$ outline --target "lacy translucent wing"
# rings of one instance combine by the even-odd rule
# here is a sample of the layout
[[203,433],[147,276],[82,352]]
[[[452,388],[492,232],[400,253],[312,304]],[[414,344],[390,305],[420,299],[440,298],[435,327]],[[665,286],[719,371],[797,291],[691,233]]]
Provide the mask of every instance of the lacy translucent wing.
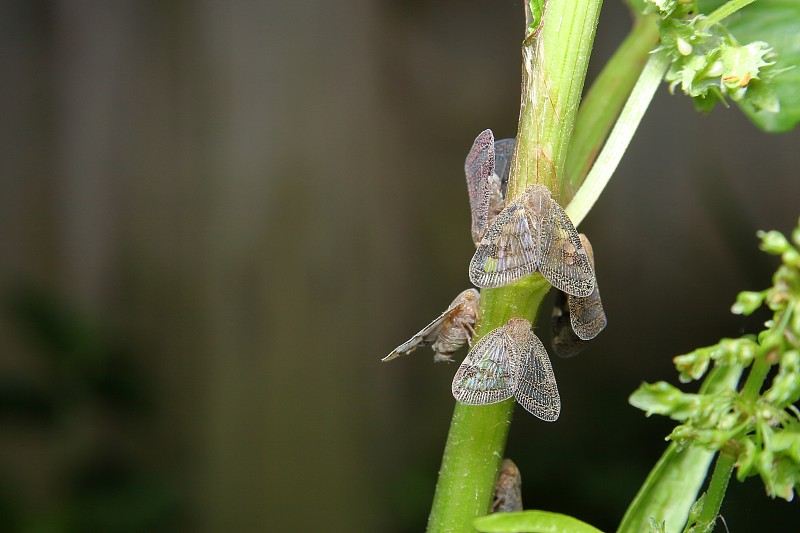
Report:
[[418,348],[432,344],[435,353],[434,362],[451,361],[450,355],[462,346],[470,341],[474,332],[472,328],[477,319],[480,294],[476,289],[467,289],[458,295],[444,312],[407,341],[396,348],[381,361],[386,362],[406,354],[410,353]]
[[460,366],[454,377],[452,384],[452,392],[455,399],[462,403],[470,405],[485,405],[499,402],[512,397],[516,388],[517,366],[521,356],[516,342],[506,333],[505,326],[489,332],[474,345]]
[[578,336],[572,328],[568,302],[568,296],[561,291],[556,290],[554,306],[551,321],[551,330],[552,334],[551,345],[554,353],[560,357],[566,358],[575,356],[582,352],[588,345],[588,341],[583,340]]
[[541,261],[541,251],[540,238],[527,214],[526,209],[522,202],[512,202],[503,209],[486,232],[470,262],[469,277],[472,283],[478,287],[491,288],[504,286],[514,282],[536,271]]
[[465,171],[472,217],[472,235],[474,243],[478,243],[485,232],[488,226],[490,195],[490,178],[494,172],[494,137],[492,131],[488,129],[479,134],[475,140],[465,160]]
[[518,342],[524,344],[523,361],[514,396],[520,405],[533,415],[545,421],[555,421],[559,417],[561,405],[560,398],[550,360],[542,343],[529,329],[529,335],[523,339],[518,339]]
[[510,168],[516,141],[514,137],[497,141],[494,144],[495,155],[494,158],[494,174],[498,177],[501,184],[501,188],[502,196],[505,197],[508,182],[510,175]]
[[[505,200],[508,182],[510,175],[510,167],[515,145],[515,138],[496,141],[494,145],[495,154],[494,159],[494,172],[489,178],[489,195],[488,218],[488,225],[492,224],[494,219],[502,210],[505,206]],[[479,241],[475,241],[477,246]]]
[[511,512],[523,510],[523,505],[521,491],[521,475],[519,469],[512,460],[507,458],[502,461],[500,471],[495,486],[495,492],[491,512]]
[[[562,357],[572,357],[584,350],[588,341],[597,336],[605,327],[608,322],[603,308],[598,285],[595,280],[595,287],[590,295],[586,297],[571,296],[559,291],[556,296],[551,324],[553,337],[552,346],[555,353]],[[595,266],[592,246],[585,234],[578,234],[587,253],[591,266]]]
[[556,288],[570,295],[585,297],[591,294],[595,284],[595,277],[588,256],[577,231],[562,208],[555,200],[551,199],[548,215],[543,222],[543,233],[546,238],[543,243],[542,260],[539,269],[544,277]]
[[[607,325],[607,319],[603,307],[596,279],[594,288],[590,295],[586,297],[571,296],[567,297],[571,327],[581,340],[590,340],[597,336]],[[595,266],[593,249],[588,239],[584,234],[579,234],[580,239],[586,251],[592,270]]]

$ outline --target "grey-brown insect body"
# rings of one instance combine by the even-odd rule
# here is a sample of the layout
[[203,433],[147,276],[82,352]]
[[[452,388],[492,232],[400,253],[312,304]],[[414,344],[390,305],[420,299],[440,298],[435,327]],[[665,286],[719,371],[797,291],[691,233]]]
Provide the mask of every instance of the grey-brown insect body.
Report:
[[502,461],[501,466],[495,486],[494,500],[492,506],[492,512],[514,512],[523,510],[523,505],[521,491],[521,475],[519,469],[511,459],[506,458]]
[[480,293],[475,289],[471,288],[464,291],[457,296],[444,312],[426,326],[410,339],[396,348],[381,361],[386,362],[412,352],[418,348],[433,344],[434,362],[451,361],[451,355],[464,345],[470,342],[474,333],[473,326],[477,320],[480,298]]
[[474,332],[473,326],[477,320],[479,297],[475,297],[475,291],[471,290],[464,293],[460,303],[459,312],[448,315],[445,320],[432,346],[435,362],[452,361],[451,355],[470,341]]

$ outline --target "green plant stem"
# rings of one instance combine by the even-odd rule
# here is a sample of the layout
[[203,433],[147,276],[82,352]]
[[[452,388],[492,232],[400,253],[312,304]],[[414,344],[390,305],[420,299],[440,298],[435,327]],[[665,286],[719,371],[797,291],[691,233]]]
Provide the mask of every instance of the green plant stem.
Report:
[[[456,402],[428,525],[428,532],[466,532],[472,530],[472,519],[487,513],[491,504],[497,471],[502,458],[514,404],[514,399],[495,404],[484,406],[470,406]],[[503,325],[511,316],[523,316],[534,322],[542,300],[551,286],[541,276],[537,275],[525,279],[516,284],[501,288],[483,291],[481,302],[481,317],[478,334],[482,335],[494,328]]]
[[741,396],[742,401],[750,405],[754,404],[759,397],[763,385],[771,366],[764,355],[760,354],[754,361],[742,391]]
[[[565,157],[577,110],[602,0],[549,0],[544,7],[542,20],[534,38],[527,38],[523,44],[523,78],[517,146],[513,159],[508,194],[509,200],[519,196],[531,183],[543,183],[554,191],[562,190],[558,180],[562,178]],[[471,532],[473,518],[488,513],[498,468],[503,455],[514,402],[508,401],[493,405],[475,407],[456,403],[428,524],[428,532]],[[534,324],[541,302],[551,286],[537,273],[508,287],[482,291],[478,336],[503,325],[510,317],[525,317]]]
[[529,36],[523,44],[522,90],[516,148],[513,159],[508,194],[510,199],[516,198],[532,183],[541,183],[548,187],[563,206],[562,192],[569,188],[564,175],[564,168],[582,91],[602,0],[549,0],[545,6],[541,24],[535,36]]
[[730,0],[711,13],[710,15],[698,23],[698,29],[703,30],[708,28],[721,21],[746,6],[754,2],[756,0]]
[[630,32],[610,59],[591,86],[582,101],[576,119],[575,127],[566,162],[565,171],[569,187],[565,187],[562,202],[566,204],[570,201],[583,181],[626,100],[631,92],[650,53],[659,40],[658,18],[655,14],[643,16],[637,14],[633,27]]
[[641,73],[602,150],[584,182],[565,210],[576,227],[589,212],[616,169],[656,91],[661,82],[670,62],[665,53],[653,53]]
[[703,533],[713,531],[713,525],[718,515],[737,459],[734,455],[721,451],[717,459],[716,465],[703,502],[703,507],[697,522],[696,533]]
[[[705,478],[715,452],[692,446],[682,449],[672,442],[650,473],[626,512],[617,530],[618,533],[639,533],[649,530],[649,521],[652,516],[657,522],[666,522],[666,531],[680,531],[686,522],[689,511]],[[716,394],[736,389],[743,367],[734,365],[716,367],[710,371],[699,391],[705,394]]]

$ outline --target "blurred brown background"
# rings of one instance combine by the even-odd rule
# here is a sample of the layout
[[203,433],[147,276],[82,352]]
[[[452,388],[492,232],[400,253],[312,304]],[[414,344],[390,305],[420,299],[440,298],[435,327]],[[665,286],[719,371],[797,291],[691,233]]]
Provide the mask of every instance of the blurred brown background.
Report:
[[[0,3],[0,286],[3,304],[0,325],[0,531],[421,531],[424,527],[453,405],[449,389],[455,366],[433,365],[428,351],[385,365],[378,361],[442,310],[467,285],[466,266],[472,253],[462,161],[476,133],[490,126],[500,138],[516,134],[523,2],[386,1],[224,2],[74,0],[57,2],[17,0]],[[676,380],[670,357],[757,328],[764,315],[746,320],[728,313],[738,290],[765,288],[777,263],[757,250],[756,229],[792,230],[800,212],[798,132],[773,137],[757,131],[735,107],[700,117],[688,100],[661,90],[612,182],[581,228],[592,237],[609,327],[582,356],[553,362],[564,404],[560,422],[547,425],[519,411],[507,448],[523,472],[525,507],[569,513],[611,530],[663,448],[670,421],[645,417],[625,401],[640,381]],[[759,531],[766,512],[778,532],[796,504],[768,500],[758,480],[733,482],[723,511],[732,532]],[[590,79],[624,36],[630,21],[621,2],[609,0],[603,11]]]

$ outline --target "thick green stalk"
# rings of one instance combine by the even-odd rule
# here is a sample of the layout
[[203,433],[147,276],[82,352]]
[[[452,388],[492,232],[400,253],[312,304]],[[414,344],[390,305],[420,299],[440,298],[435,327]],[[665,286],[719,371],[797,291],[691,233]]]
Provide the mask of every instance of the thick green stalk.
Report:
[[[473,518],[487,513],[491,505],[497,472],[502,458],[514,405],[513,399],[496,404],[483,406],[470,406],[456,402],[428,525],[428,532],[471,532]],[[524,317],[534,322],[540,305],[551,285],[537,274],[511,286],[483,291],[481,300],[481,318],[478,334],[482,335],[504,324],[513,316]]]
[[[681,530],[686,523],[689,511],[695,500],[708,471],[714,452],[695,446],[680,449],[676,443],[671,443],[656,465],[650,473],[626,512],[618,528],[617,533],[639,533],[649,530],[649,521],[652,516],[658,523],[666,521],[666,531],[672,532]],[[700,393],[715,394],[736,389],[743,369],[740,365],[717,366],[709,373],[700,389]]]
[[562,191],[567,189],[564,169],[594,37],[601,0],[551,0],[546,3],[541,24],[536,33],[526,38],[523,48],[522,90],[517,145],[512,164],[512,171],[508,191],[510,198],[518,197],[529,184],[538,183],[546,185],[563,206]]
[[637,15],[632,29],[592,84],[582,101],[577,116],[573,135],[567,157],[565,171],[569,187],[565,187],[563,199],[564,204],[568,203],[583,182],[602,145],[633,88],[652,50],[658,42],[659,35],[656,15]]
[[[548,0],[545,6],[542,21],[536,32],[523,43],[523,78],[519,126],[508,191],[508,198],[519,196],[529,184],[543,183],[555,192],[563,189],[558,181],[564,177],[563,168],[582,88],[602,0]],[[487,513],[491,503],[496,475],[504,450],[514,401],[486,406],[468,406],[456,403],[428,524],[428,532],[472,532],[472,519]],[[542,300],[551,286],[537,273],[508,287],[482,291],[481,316],[478,328],[479,335],[501,326],[511,317],[524,317],[534,323]]]

